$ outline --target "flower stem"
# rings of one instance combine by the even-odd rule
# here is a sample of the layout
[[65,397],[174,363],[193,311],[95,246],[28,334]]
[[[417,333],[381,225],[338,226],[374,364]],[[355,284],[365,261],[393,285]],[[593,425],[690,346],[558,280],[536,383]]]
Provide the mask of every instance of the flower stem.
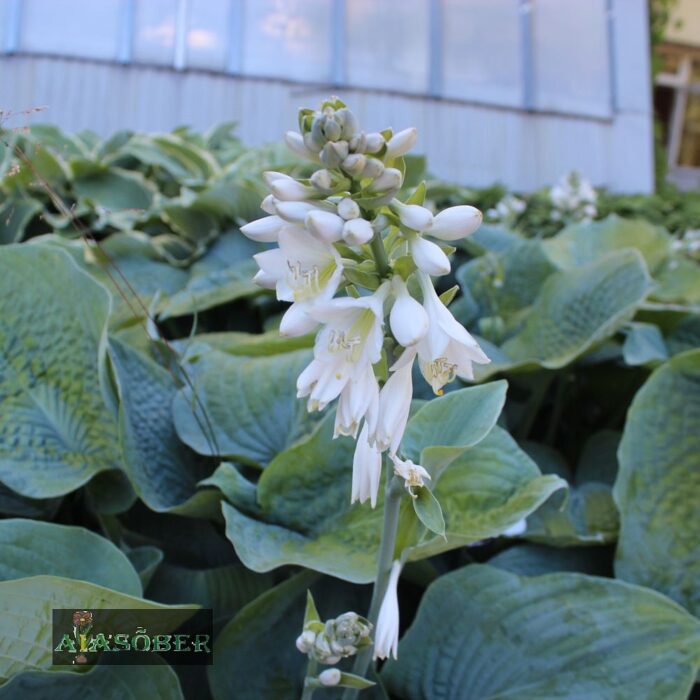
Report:
[[[387,467],[387,479],[385,493],[383,527],[378,557],[377,575],[375,580],[368,617],[376,633],[376,626],[380,608],[387,586],[394,558],[394,552],[398,528],[401,498],[404,490],[402,481],[393,475],[393,466],[388,462]],[[362,677],[366,675],[372,656],[373,647],[369,646],[358,653],[353,666],[353,673]],[[357,696],[357,689],[347,688],[342,696],[342,700],[354,700]]]
[[308,682],[310,680],[315,678],[317,667],[317,662],[314,658],[309,658],[306,675],[304,682],[304,686],[303,693],[300,700],[311,700],[317,686]]
[[384,278],[389,277],[391,271],[386,253],[382,236],[379,232],[375,232],[370,244],[371,249],[377,270],[380,276]]

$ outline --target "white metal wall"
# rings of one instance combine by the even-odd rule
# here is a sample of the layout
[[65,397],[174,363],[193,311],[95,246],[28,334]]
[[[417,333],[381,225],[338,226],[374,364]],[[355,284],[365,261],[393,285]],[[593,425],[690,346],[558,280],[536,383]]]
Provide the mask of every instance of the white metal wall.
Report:
[[487,105],[357,89],[323,88],[268,79],[256,79],[201,71],[128,65],[68,58],[19,54],[0,56],[0,109],[17,113],[36,107],[46,107],[41,114],[17,115],[8,125],[21,126],[30,122],[50,121],[68,130],[90,128],[104,135],[123,127],[150,131],[167,130],[184,123],[204,129],[219,121],[234,119],[240,123],[239,134],[250,145],[279,139],[284,130],[295,127],[297,107],[316,104],[331,92],[339,94],[356,110],[367,128],[418,126],[420,134],[419,149],[427,154],[431,170],[441,177],[477,186],[499,181],[515,189],[530,190],[553,182],[570,169],[577,169],[596,183],[620,191],[651,191],[653,184],[652,118],[648,64],[649,58],[646,0],[615,0],[615,21],[611,25],[611,79],[609,87],[615,101],[608,116],[550,114]]

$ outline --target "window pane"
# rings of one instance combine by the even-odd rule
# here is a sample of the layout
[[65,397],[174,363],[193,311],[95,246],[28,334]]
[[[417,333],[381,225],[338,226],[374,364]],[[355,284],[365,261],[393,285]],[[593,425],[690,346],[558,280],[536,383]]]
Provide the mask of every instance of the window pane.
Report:
[[442,26],[443,42],[443,91],[446,96],[512,106],[520,106],[522,101],[521,51],[520,20],[517,0],[443,0],[443,22]]
[[136,0],[134,24],[134,39],[133,56],[135,61],[153,64],[172,64],[174,59],[174,49],[176,29],[176,20],[177,0]]
[[231,15],[231,0],[190,0],[186,40],[187,45],[186,66],[222,70],[226,68],[227,58],[227,44],[230,35]]
[[607,22],[605,0],[537,0],[533,4],[533,24],[535,61],[535,103],[538,108],[560,110],[593,115],[607,115],[610,111],[610,85]]
[[247,0],[244,9],[244,39],[243,72],[248,74],[302,80],[329,80],[331,67],[331,12],[332,0]]
[[427,0],[352,0],[346,3],[347,58],[346,65],[348,82],[352,85],[416,92],[426,92],[428,87],[428,64],[429,8]]
[[21,49],[26,51],[88,57],[102,59],[112,59],[116,58],[120,23],[119,23],[121,4],[120,0],[60,0],[25,0],[22,5]]

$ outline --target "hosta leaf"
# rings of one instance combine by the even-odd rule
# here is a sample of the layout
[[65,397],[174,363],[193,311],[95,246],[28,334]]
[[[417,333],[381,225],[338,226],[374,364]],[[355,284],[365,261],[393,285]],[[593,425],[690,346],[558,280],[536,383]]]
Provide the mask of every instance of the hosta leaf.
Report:
[[193,379],[198,400],[194,402],[190,388],[182,389],[176,396],[173,408],[176,428],[181,439],[200,454],[233,456],[245,461],[263,466],[286,447],[310,432],[319,414],[308,415],[305,403],[296,398],[296,379],[311,358],[310,352],[302,350],[271,357],[243,358],[212,351],[201,356],[196,365],[196,374]]
[[603,220],[578,223],[569,226],[556,236],[543,242],[544,249],[552,261],[562,269],[574,269],[600,260],[609,253],[627,248],[633,248],[641,253],[649,269],[653,272],[665,261],[671,250],[671,238],[664,230],[641,219],[625,219],[612,215]]
[[657,325],[646,323],[631,323],[626,333],[625,341],[622,348],[623,356],[626,363],[631,366],[652,364],[668,359],[668,352],[661,332]]
[[564,571],[568,571],[608,577],[612,577],[612,556],[609,548],[589,547],[561,548],[535,544],[519,544],[499,553],[488,561],[489,565],[517,574],[530,576]]
[[86,581],[111,588],[116,591],[136,596],[142,595],[141,581],[126,555],[108,540],[84,528],[22,519],[8,519],[0,521],[0,549],[4,553],[0,565],[0,581],[47,574]]
[[35,200],[17,196],[9,198],[0,205],[0,244],[7,244],[21,241],[23,239],[25,230],[27,226],[31,221],[42,209],[41,204]]
[[179,681],[175,671],[164,662],[160,665],[145,666],[111,665],[99,664],[85,674],[72,671],[59,671],[51,672],[29,671],[16,676],[0,688],[0,700],[13,700],[17,698],[51,698],[51,700],[75,700],[79,698],[107,700],[184,700]]
[[174,427],[171,407],[178,388],[172,374],[149,358],[113,337],[110,341],[110,352],[120,393],[120,433],[125,469],[138,495],[152,510],[161,511],[176,509],[182,506],[195,495],[197,482],[210,474],[211,469],[202,458],[180,442]]
[[381,675],[391,692],[404,700],[504,700],[530,698],[545,700],[633,697],[642,700],[686,700],[700,662],[700,623],[672,601],[654,592],[622,582],[569,573],[549,574],[532,578],[522,577],[484,565],[470,565],[438,579],[428,590],[421,603],[417,617],[399,645],[399,660],[390,662]]
[[505,369],[540,367],[558,369],[572,362],[601,341],[613,335],[622,324],[630,319],[647,294],[649,287],[649,277],[640,254],[636,251],[629,250],[610,254],[601,260],[582,267],[553,274],[547,279],[534,303],[521,331],[504,343],[501,350],[509,359],[478,366],[477,375],[482,378]]
[[619,450],[620,471],[614,488],[614,497],[620,511],[621,527],[615,569],[619,577],[659,590],[683,604],[696,614],[700,614],[700,514],[698,503],[700,499],[700,432],[696,429],[700,421],[700,349],[677,356],[655,370],[635,397],[630,408]]
[[0,515],[5,516],[17,516],[31,518],[52,518],[61,503],[61,498],[47,499],[31,499],[16,493],[0,482]]
[[695,305],[700,304],[700,266],[697,261],[678,256],[670,258],[660,271],[655,276],[656,285],[651,296],[660,301]]
[[43,498],[65,494],[84,484],[98,472],[119,467],[117,422],[105,404],[102,392],[102,356],[110,296],[103,287],[81,271],[64,252],[37,245],[4,246],[0,252],[0,479],[15,491],[26,496]]
[[700,314],[694,315],[686,315],[676,324],[666,339],[668,348],[671,354],[677,354],[700,347]]
[[289,338],[281,336],[277,330],[273,330],[263,333],[257,334],[238,332],[205,333],[194,336],[186,341],[179,341],[174,344],[189,358],[198,357],[208,350],[213,349],[227,354],[253,357],[274,355],[312,347],[314,343],[314,336],[310,334],[298,337]]
[[171,621],[183,621],[191,615],[191,609],[179,606],[165,606],[121,593],[87,582],[53,576],[41,576],[0,582],[0,683],[25,670],[48,669],[52,667],[52,610],[60,608],[91,609],[153,609],[168,610]]

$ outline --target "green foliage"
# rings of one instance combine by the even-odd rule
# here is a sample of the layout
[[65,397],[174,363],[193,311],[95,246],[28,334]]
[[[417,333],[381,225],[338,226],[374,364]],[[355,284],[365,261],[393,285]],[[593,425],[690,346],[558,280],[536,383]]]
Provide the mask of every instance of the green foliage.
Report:
[[[322,620],[369,605],[366,583],[374,579],[384,496],[381,487],[378,506],[350,504],[353,439],[333,436],[334,411],[310,414],[296,395],[295,380],[311,356],[313,337],[281,338],[277,330],[282,305],[252,282],[253,254],[265,248],[241,237],[237,226],[260,215],[261,170],[300,172],[298,161],[276,146],[244,150],[226,125],[201,136],[185,130],[155,137],[123,132],[105,141],[43,127],[3,135],[11,144],[0,157],[0,242],[0,293],[0,697],[250,698],[276,700],[300,695],[307,658],[294,647],[303,625],[307,590],[311,589]],[[403,630],[398,662],[390,662],[360,698],[492,698],[686,698],[700,665],[697,491],[700,364],[700,267],[680,235],[700,224],[700,196],[668,190],[654,197],[599,194],[597,220],[566,225],[552,220],[548,192],[531,195],[513,230],[489,223],[461,243],[454,257],[455,279],[462,287],[449,306],[491,357],[471,387],[454,382],[445,396],[415,402],[404,439],[404,456],[424,466],[432,478],[401,499],[399,540],[394,554],[406,561],[399,589]],[[161,604],[212,607],[217,635],[214,666],[190,674],[164,666],[50,670],[50,608],[155,607]],[[502,187],[479,191],[428,181],[425,201],[494,207],[506,192]],[[424,163],[406,159],[414,186],[423,178]],[[323,688],[317,697],[340,698],[339,690]],[[451,277],[439,291],[453,296]],[[14,143],[31,162],[16,160]],[[95,240],[78,237],[83,226]]]

